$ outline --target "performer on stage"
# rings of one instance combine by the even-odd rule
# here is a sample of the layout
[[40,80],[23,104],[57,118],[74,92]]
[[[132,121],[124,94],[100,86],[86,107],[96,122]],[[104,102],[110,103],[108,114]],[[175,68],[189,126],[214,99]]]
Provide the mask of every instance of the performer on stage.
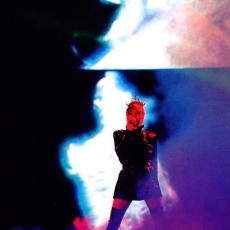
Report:
[[113,133],[115,148],[116,153],[123,167],[119,174],[113,197],[114,199],[109,221],[106,230],[117,230],[119,227],[126,211],[133,200],[144,200],[149,208],[153,221],[157,222],[161,218],[163,213],[162,196],[158,180],[157,165],[157,137],[155,133],[142,130],[145,113],[144,106],[146,104],[135,97],[131,101],[127,106],[126,115],[127,121],[126,130],[118,130]]

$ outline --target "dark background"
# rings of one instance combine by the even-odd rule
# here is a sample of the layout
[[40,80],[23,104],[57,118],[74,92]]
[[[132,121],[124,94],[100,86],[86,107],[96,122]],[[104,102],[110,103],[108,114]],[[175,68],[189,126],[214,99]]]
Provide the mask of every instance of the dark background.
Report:
[[[106,24],[116,8],[109,6],[104,6],[95,1],[30,1],[1,1],[2,29],[1,36],[3,40],[1,45],[3,52],[3,65],[1,69],[1,121],[1,131],[3,135],[1,139],[1,209],[0,229],[8,229],[15,226],[24,226],[30,228],[34,226],[41,226],[47,229],[58,229],[62,230],[71,225],[74,218],[80,214],[74,199],[72,185],[65,177],[59,165],[58,158],[58,151],[60,144],[66,137],[75,135],[89,129],[94,129],[94,119],[91,114],[91,99],[94,87],[101,75],[100,73],[96,74],[89,71],[81,71],[77,69],[81,62],[81,57],[76,57],[73,53],[70,46],[77,42],[72,35],[77,31],[86,31],[96,37],[106,28]],[[89,54],[95,47],[88,50],[89,43],[81,44],[83,56]]]

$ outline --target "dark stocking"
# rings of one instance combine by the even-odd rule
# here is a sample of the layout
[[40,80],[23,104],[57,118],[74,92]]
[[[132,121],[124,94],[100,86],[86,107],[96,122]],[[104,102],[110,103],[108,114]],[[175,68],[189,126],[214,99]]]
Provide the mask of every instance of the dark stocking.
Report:
[[150,212],[153,219],[154,221],[154,218],[163,217],[163,207],[161,206],[158,207],[153,209],[150,209]]
[[123,210],[112,208],[109,221],[106,230],[116,230],[118,229],[120,225],[124,215],[126,211],[126,210],[127,209]]

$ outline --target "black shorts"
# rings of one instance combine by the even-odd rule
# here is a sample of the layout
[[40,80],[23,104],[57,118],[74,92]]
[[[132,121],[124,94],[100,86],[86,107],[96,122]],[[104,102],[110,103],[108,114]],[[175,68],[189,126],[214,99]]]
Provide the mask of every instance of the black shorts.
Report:
[[121,199],[130,201],[135,200],[148,200],[152,198],[162,197],[162,195],[158,181],[155,176],[152,172],[144,173],[135,173],[131,170],[124,170],[124,169],[120,171],[117,182],[116,184],[114,193],[113,198],[119,198]]

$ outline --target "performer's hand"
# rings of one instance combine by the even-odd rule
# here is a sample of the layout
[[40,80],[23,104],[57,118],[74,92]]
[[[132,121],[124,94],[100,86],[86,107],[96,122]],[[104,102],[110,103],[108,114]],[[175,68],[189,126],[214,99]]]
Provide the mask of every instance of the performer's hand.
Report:
[[126,128],[127,130],[132,131],[136,129],[132,124],[127,123]]
[[136,119],[134,118],[133,118],[129,120],[128,121],[126,126],[127,130],[128,130],[132,131],[138,129],[139,127],[139,125]]

